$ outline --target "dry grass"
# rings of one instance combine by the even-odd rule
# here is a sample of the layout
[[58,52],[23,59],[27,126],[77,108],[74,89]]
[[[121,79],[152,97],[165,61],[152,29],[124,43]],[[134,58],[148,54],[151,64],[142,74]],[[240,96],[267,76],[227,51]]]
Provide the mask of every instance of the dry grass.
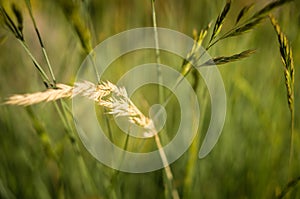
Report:
[[107,109],[109,111],[106,113],[113,115],[117,117],[127,117],[130,123],[139,125],[147,130],[144,135],[146,137],[151,137],[156,133],[154,126],[153,121],[142,113],[129,98],[126,91],[125,87],[119,87],[108,81],[100,84],[96,85],[88,81],[81,82],[75,83],[74,87],[64,84],[57,84],[55,89],[51,88],[46,90],[46,91],[20,95],[14,95],[8,98],[3,104],[12,105],[27,106],[32,105],[43,102],[49,102],[54,101],[65,98],[72,98],[79,95],[87,98],[94,101],[99,105]]
[[54,101],[59,99],[71,97],[73,88],[67,85],[63,84],[57,84],[57,89],[47,89],[46,91],[20,95],[19,94],[11,96],[7,100],[4,104],[12,105],[27,106],[43,102],[47,102]]

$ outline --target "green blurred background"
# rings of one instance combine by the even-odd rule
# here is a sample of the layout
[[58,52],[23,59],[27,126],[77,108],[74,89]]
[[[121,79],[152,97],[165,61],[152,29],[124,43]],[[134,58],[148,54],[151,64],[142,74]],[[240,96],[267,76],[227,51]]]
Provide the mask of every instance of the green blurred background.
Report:
[[[268,20],[247,34],[222,41],[208,52],[212,57],[233,54],[246,49],[258,49],[255,54],[244,60],[219,67],[223,78],[227,95],[227,112],[225,124],[221,137],[212,152],[204,159],[197,159],[192,149],[186,152],[181,158],[171,165],[179,195],[183,198],[205,198],[209,199],[230,198],[274,198],[276,193],[281,191],[288,181],[290,134],[290,115],[287,103],[285,83],[276,34]],[[133,174],[118,172],[99,163],[87,152],[74,130],[73,138],[77,144],[70,142],[69,136],[52,103],[42,103],[28,108],[0,105],[0,198],[160,198],[168,198],[163,170],[142,174]],[[151,1],[131,0],[98,1],[94,0],[70,1],[57,0],[53,1],[48,0],[42,1],[32,0],[33,12],[57,80],[62,83],[73,84],[76,73],[85,57],[86,53],[76,32],[76,20],[91,31],[92,47],[109,37],[123,31],[134,28],[152,26],[152,18]],[[44,86],[29,57],[15,38],[3,25],[0,31],[1,42],[0,57],[0,102],[12,94],[34,92],[44,90]],[[225,1],[215,0],[156,0],[155,4],[158,26],[173,29],[192,36],[193,29],[201,30],[210,22],[214,22],[224,6]],[[290,42],[293,49],[295,68],[295,152],[292,163],[293,172],[292,177],[300,176],[299,96],[299,78],[298,68],[300,61],[300,2],[295,1],[272,11]],[[24,19],[24,35],[33,54],[41,64],[46,65],[24,1],[1,1],[7,7],[13,2],[21,9]],[[224,24],[225,30],[232,26],[239,11],[244,6],[256,2],[254,10],[261,8],[270,1],[258,1],[235,0]],[[295,185],[290,193],[290,198],[300,198],[299,185]],[[176,62],[166,58],[162,57],[163,64]],[[192,165],[193,173],[188,173],[187,165]],[[206,119],[202,129],[206,129],[208,120]],[[177,61],[176,65],[179,69],[181,62]],[[119,74],[121,69],[116,69],[115,73]],[[196,143],[203,138],[197,138]],[[65,102],[71,104],[70,99]],[[57,156],[53,157],[53,150]]]

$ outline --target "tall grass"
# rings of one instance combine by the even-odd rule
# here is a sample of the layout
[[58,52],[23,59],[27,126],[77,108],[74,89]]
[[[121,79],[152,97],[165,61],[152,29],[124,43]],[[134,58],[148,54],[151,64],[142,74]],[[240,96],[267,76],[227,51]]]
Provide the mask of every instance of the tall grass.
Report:
[[[286,83],[278,80],[277,70],[264,65],[277,65],[272,52],[260,49],[274,49],[269,46],[277,45],[273,37],[265,38],[270,32],[266,23],[269,13],[279,9],[275,14],[280,16],[294,10],[293,6],[282,5],[290,1],[279,0],[270,2],[260,8],[255,4],[244,3],[238,6],[235,2],[227,1],[213,6],[210,1],[184,3],[167,1],[152,0],[145,4],[134,0],[130,9],[125,2],[79,1],[42,2],[25,0],[23,9],[4,0],[1,4],[1,15],[4,28],[1,33],[9,36],[4,45],[1,73],[6,86],[1,87],[1,97],[5,97],[17,92],[17,88],[30,92],[30,85],[43,82],[47,90],[11,96],[5,103],[30,106],[24,109],[1,105],[1,131],[0,197],[8,198],[167,198],[272,198],[277,190],[277,198],[283,198],[288,191],[295,199],[299,194],[297,184],[299,180],[297,135],[298,127],[296,107],[297,93],[294,81],[294,69],[291,45],[283,34],[273,17],[271,21],[277,34],[284,66]],[[210,24],[212,16],[201,18],[201,24],[209,24],[198,32],[194,31],[195,44],[184,61],[158,50],[159,42],[156,36],[156,50],[145,52],[145,57],[153,57],[155,62],[172,65],[192,83],[203,107],[203,118],[200,122],[199,133],[188,151],[177,161],[169,167],[163,151],[159,150],[166,169],[145,174],[130,174],[116,171],[96,162],[87,152],[79,141],[74,129],[67,99],[72,97],[73,91],[77,89],[78,94],[96,101],[105,109],[100,112],[106,118],[104,122],[112,139],[127,149],[132,151],[135,147],[149,146],[131,138],[122,136],[112,121],[110,115],[120,114],[120,107],[106,100],[110,93],[119,90],[112,84],[103,84],[98,80],[98,85],[86,82],[72,86],[60,82],[72,82],[75,72],[64,77],[57,71],[63,70],[54,64],[61,53],[56,50],[62,46],[58,43],[53,46],[47,42],[51,35],[42,18],[51,15],[64,33],[72,37],[67,47],[72,52],[71,46],[78,43],[83,52],[77,51],[66,54],[70,57],[76,53],[83,57],[92,52],[93,42],[111,35],[121,27],[133,28],[137,24],[141,26],[162,26],[169,27],[164,19],[178,19],[178,24],[185,24],[183,28],[185,32],[192,32],[187,27],[199,27],[200,11],[215,7],[215,20]],[[191,63],[196,63],[203,56],[200,52],[201,45],[214,57],[196,67],[229,64],[220,68],[224,78],[229,100],[229,111],[221,139],[211,154],[203,160],[197,160],[197,154],[209,120],[209,99],[203,81],[195,71]],[[136,94],[138,100],[128,98],[136,116],[126,115],[130,121],[147,127],[150,121],[144,113],[147,109],[146,99],[156,102],[165,101],[164,90],[160,91],[152,97],[145,94]],[[163,133],[171,137],[177,121],[176,100],[167,106],[168,118],[167,126]],[[122,58],[121,63],[115,62],[116,67],[104,74],[113,80],[126,71],[126,59],[130,64],[135,60],[129,55]],[[287,113],[281,106],[282,88],[286,84],[291,118],[291,140],[286,135],[290,120],[280,118]],[[21,63],[26,57],[15,43],[11,35],[19,42],[36,69],[40,77],[30,79],[21,73],[33,73],[28,62]],[[155,134],[156,148],[161,149],[165,142]],[[290,180],[286,185],[286,171],[289,167],[294,169],[290,176]],[[181,21],[176,14],[168,11],[175,9],[185,14]],[[114,88],[107,93],[100,92],[105,85]],[[132,54],[137,62],[144,61],[144,57]],[[32,32],[39,41],[35,44],[29,36]],[[20,174],[30,183],[17,180]],[[34,105],[46,101],[54,101],[52,107],[46,103]],[[62,65],[67,70],[77,65]],[[153,94],[154,88],[147,87],[146,91]],[[12,47],[17,49],[12,55],[18,59],[11,58]],[[12,72],[7,66],[17,65]],[[196,14],[187,21],[185,19],[192,13]],[[290,158],[286,152],[287,145],[290,150]],[[300,62],[299,57],[295,56],[295,63]],[[296,19],[291,19],[291,24],[295,23]],[[37,132],[35,138],[31,131]],[[41,50],[40,56],[35,49]],[[77,67],[82,62],[78,59]],[[38,90],[44,90],[38,86]],[[202,5],[211,6],[206,8]]]

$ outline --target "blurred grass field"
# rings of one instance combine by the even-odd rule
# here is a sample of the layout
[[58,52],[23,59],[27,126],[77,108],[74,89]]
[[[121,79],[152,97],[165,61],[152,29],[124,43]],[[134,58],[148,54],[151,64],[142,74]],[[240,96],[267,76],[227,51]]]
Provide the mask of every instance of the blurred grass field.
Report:
[[[257,53],[240,61],[219,66],[223,78],[227,96],[227,115],[221,137],[211,153],[203,159],[194,159],[193,147],[171,165],[177,189],[181,198],[205,198],[209,199],[230,198],[274,198],[292,178],[300,177],[300,148],[299,111],[300,97],[298,68],[300,61],[300,1],[294,1],[276,9],[272,12],[289,40],[293,50],[295,66],[295,128],[294,153],[292,164],[293,171],[289,179],[290,123],[290,116],[283,72],[284,67],[281,60],[276,34],[270,22],[267,20],[250,32],[221,42],[209,50],[211,57],[235,54],[246,49],[256,49]],[[100,163],[89,154],[74,131],[75,148],[63,123],[59,118],[53,103],[42,103],[29,108],[0,105],[0,198],[129,198],[170,198],[164,180],[164,170],[141,174],[134,174],[119,172],[107,167]],[[99,1],[94,0],[74,1],[42,1],[32,0],[32,9],[58,83],[74,84],[77,70],[87,55],[69,19],[73,17],[83,22],[91,29],[92,47],[111,36],[132,28],[152,26],[151,1],[131,0]],[[2,103],[10,94],[36,92],[45,89],[43,84],[29,57],[13,35],[3,25],[0,29],[0,99]],[[209,22],[215,21],[226,1],[208,0],[191,1],[187,0],[156,0],[155,5],[158,26],[179,31],[192,37],[193,28],[199,30],[205,28]],[[7,6],[13,2],[21,9],[24,19],[24,35],[33,54],[42,65],[46,65],[27,9],[23,1],[0,1]],[[270,1],[255,1],[237,0],[232,2],[232,7],[224,23],[223,30],[232,26],[239,11],[244,6],[255,2],[254,10],[261,8]],[[115,64],[115,71],[109,71],[107,77],[115,80],[128,69],[119,67],[133,60],[125,57]],[[286,198],[300,198],[300,184],[293,186]],[[181,62],[169,58],[162,51],[162,63],[174,65],[179,69]],[[187,163],[192,160],[193,174],[188,176]],[[209,116],[204,119],[203,129],[207,128]],[[157,89],[144,87],[145,92]],[[156,96],[144,96],[154,101]],[[52,150],[56,153],[57,157],[53,158]],[[202,134],[196,141],[204,139]],[[71,100],[66,100],[66,104],[71,104]],[[169,128],[175,125],[169,122]],[[70,15],[72,9],[77,11]],[[197,153],[200,146],[196,144]]]

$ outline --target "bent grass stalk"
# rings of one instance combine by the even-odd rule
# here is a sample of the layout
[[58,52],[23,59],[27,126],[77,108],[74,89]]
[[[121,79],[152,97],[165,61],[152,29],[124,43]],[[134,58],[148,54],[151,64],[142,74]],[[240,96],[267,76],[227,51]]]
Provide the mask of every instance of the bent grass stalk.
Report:
[[274,17],[271,15],[269,15],[270,19],[278,38],[279,48],[281,56],[282,61],[284,65],[284,71],[285,83],[287,91],[287,95],[288,105],[290,111],[291,117],[291,135],[290,154],[290,158],[289,162],[290,166],[291,166],[293,155],[294,130],[294,74],[295,70],[294,69],[294,65],[292,53],[292,49],[287,38],[281,30],[281,29]]
[[282,61],[284,65],[284,71],[285,83],[287,91],[287,96],[288,106],[290,111],[291,117],[291,129],[290,158],[289,163],[290,167],[291,167],[293,155],[294,130],[294,71],[295,73],[293,58],[292,53],[292,49],[287,38],[281,30],[281,29],[276,20],[272,15],[269,15],[270,20],[273,26],[278,38],[279,48],[281,56]]
[[269,18],[272,24],[277,36],[281,58],[282,62],[284,66],[284,72],[285,82],[287,93],[287,97],[288,105],[290,112],[291,121],[290,126],[290,138],[289,171],[288,180],[289,180],[288,184],[285,186],[281,193],[278,194],[277,198],[282,198],[295,186],[296,186],[299,181],[300,177],[298,177],[294,179],[292,179],[293,171],[292,164],[293,166],[294,150],[294,142],[295,137],[294,126],[295,121],[294,120],[295,116],[294,99],[294,77],[295,71],[293,58],[292,49],[287,38],[283,32],[282,32],[280,27],[274,16],[270,15],[269,14]]

